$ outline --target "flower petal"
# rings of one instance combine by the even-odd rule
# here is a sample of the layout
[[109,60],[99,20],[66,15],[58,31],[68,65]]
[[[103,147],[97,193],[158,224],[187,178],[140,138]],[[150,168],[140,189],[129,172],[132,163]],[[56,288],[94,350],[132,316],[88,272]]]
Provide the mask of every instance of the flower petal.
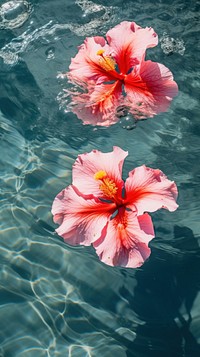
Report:
[[56,197],[53,203],[52,209],[52,213],[54,216],[54,222],[61,225],[55,230],[59,235],[63,237],[66,242],[72,245],[89,245],[96,240],[100,238],[103,231],[112,213],[115,208],[115,205],[102,202],[98,201],[98,202],[93,199],[87,201],[76,193],[72,186],[69,187],[60,192]]
[[146,49],[158,45],[158,40],[157,35],[152,28],[147,27],[143,29],[134,22],[124,21],[107,32],[106,37],[109,44],[113,51],[112,55],[115,59],[118,65],[119,69],[123,74],[127,74],[130,69],[135,65],[141,61],[145,54]]
[[103,81],[111,79],[108,72],[100,66],[99,61],[100,57],[97,54],[99,50],[103,50],[106,54],[110,54],[110,49],[108,45],[103,37],[95,36],[97,37],[90,37],[85,39],[84,44],[81,45],[77,54],[74,58],[71,59],[71,63],[69,67],[70,71],[68,74],[68,77],[71,81],[86,82],[89,80],[94,80]]
[[168,68],[161,64],[149,61],[143,61],[140,66],[136,66],[136,67],[125,79],[125,87],[127,106],[130,106],[130,112],[137,115],[137,109],[138,111],[138,115],[137,119],[145,117],[150,117],[160,112],[166,111],[170,104],[174,96],[178,95],[178,87],[176,83],[173,79],[173,75]]
[[96,197],[104,197],[100,188],[100,185],[98,180],[94,178],[95,174],[100,171],[104,171],[107,175],[109,179],[113,181],[117,188],[121,198],[121,191],[124,184],[122,178],[122,168],[124,160],[128,153],[118,147],[113,147],[113,152],[103,153],[97,150],[93,150],[92,152],[79,155],[73,167],[73,174],[72,172],[73,180],[73,185],[79,190],[83,197],[91,196],[91,194]]
[[176,202],[177,197],[178,193],[176,184],[174,182],[167,179],[163,172],[157,169],[152,169],[147,167],[145,165],[138,167],[131,171],[125,183],[126,197],[126,205],[130,208],[135,210],[135,206],[139,216],[145,212],[153,212],[161,208],[169,209],[167,210],[172,211],[176,210],[178,206]]
[[88,124],[104,126],[109,126],[115,124],[118,120],[115,114],[116,109],[122,97],[121,84],[118,80],[114,83],[104,84],[97,85],[88,83],[87,92],[82,94],[72,95],[71,110],[76,114],[78,118],[82,120],[84,124]]
[[124,211],[124,217],[127,221],[126,225],[123,224],[123,219],[121,220],[118,216],[109,222],[106,229],[100,239],[94,242],[93,245],[100,259],[105,263],[112,266],[119,266],[135,268],[141,266],[144,262],[149,256],[151,251],[149,247],[148,248],[148,243],[154,236],[153,224],[149,215],[145,214],[139,217],[136,216],[131,212]]

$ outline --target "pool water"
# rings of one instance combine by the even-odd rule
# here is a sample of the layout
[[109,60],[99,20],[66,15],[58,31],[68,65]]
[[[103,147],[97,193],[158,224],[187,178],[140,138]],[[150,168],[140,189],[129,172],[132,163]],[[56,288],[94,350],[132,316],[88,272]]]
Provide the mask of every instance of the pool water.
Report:
[[[16,1],[0,1],[0,70],[1,80],[0,103],[0,176],[1,220],[0,251],[0,357],[7,357],[126,357],[187,357],[200,356],[200,205],[200,171],[199,158],[200,154],[199,87],[199,21],[200,3],[195,0],[160,0],[156,2],[144,0],[113,0],[109,2],[104,0],[40,0]],[[54,231],[56,227],[52,220],[51,207],[54,197],[71,182],[72,165],[78,154],[96,149],[107,152],[112,150],[114,144],[129,152],[123,172],[125,178],[131,169],[142,164],[163,170],[170,180],[175,180],[179,189],[178,210],[173,213],[163,210],[152,214],[156,237],[150,244],[152,251],[150,258],[140,269],[128,269],[108,266],[100,262],[92,247],[70,247]],[[151,60],[162,63],[172,71],[179,88],[179,94],[173,101],[168,111],[148,120],[138,122],[135,128],[120,122],[107,128],[84,125],[72,112],[67,112],[59,99],[68,84],[59,74],[67,71],[71,59],[86,36],[103,35],[112,27],[124,20],[134,21],[143,27],[152,26],[159,36],[159,46],[147,51]]]

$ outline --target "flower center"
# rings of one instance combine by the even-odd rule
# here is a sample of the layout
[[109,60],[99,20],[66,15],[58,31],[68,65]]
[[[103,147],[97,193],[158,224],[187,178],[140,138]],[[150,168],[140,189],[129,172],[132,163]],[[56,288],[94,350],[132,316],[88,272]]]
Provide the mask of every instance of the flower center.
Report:
[[107,71],[111,71],[115,70],[116,64],[115,60],[110,56],[104,56],[104,54],[105,50],[101,49],[99,50],[98,50],[96,54],[100,57],[99,60],[99,64],[103,69]]
[[94,178],[95,180],[99,180],[101,182],[99,186],[99,188],[107,198],[115,198],[115,196],[117,192],[118,188],[113,180],[108,177],[106,172],[102,170],[101,170],[96,173],[95,172]]

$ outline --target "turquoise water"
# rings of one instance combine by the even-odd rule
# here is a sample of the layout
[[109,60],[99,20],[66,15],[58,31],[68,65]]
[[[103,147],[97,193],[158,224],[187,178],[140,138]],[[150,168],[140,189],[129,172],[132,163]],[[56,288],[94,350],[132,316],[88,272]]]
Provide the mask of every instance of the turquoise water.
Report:
[[[0,1],[0,70],[1,80],[0,103],[0,170],[1,224],[0,247],[0,357],[90,357],[169,357],[187,357],[200,356],[200,249],[199,196],[200,190],[199,141],[200,131],[198,103],[199,97],[199,2],[172,0],[154,2],[146,1],[62,0],[56,1],[43,0],[39,1]],[[163,210],[152,214],[157,237],[150,243],[152,253],[149,260],[139,269],[112,268],[101,263],[91,247],[69,247],[56,235],[51,213],[52,201],[59,191],[71,183],[71,167],[78,154],[96,149],[106,152],[111,150],[114,144],[130,152],[124,168],[124,178],[133,167],[143,164],[163,170],[170,179],[176,181],[179,191],[179,209],[172,213]],[[59,100],[63,89],[67,87],[66,79],[57,78],[59,74],[67,71],[71,59],[86,36],[105,35],[107,30],[123,20],[134,21],[144,27],[152,26],[158,34],[160,41],[158,46],[148,52],[152,60],[162,63],[171,69],[179,86],[179,94],[173,101],[169,110],[151,119],[139,122],[134,130],[127,130],[119,123],[108,128],[86,126],[72,113],[66,113]]]

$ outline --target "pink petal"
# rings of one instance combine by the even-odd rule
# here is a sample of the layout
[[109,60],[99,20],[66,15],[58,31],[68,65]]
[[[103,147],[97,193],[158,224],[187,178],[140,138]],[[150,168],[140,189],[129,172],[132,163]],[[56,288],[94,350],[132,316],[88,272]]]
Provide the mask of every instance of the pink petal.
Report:
[[163,172],[157,169],[152,169],[147,167],[145,165],[138,167],[131,171],[125,183],[126,197],[126,205],[133,210],[137,209],[138,215],[142,215],[145,211],[148,212],[153,212],[161,208],[169,209],[167,210],[172,211],[176,210],[178,206],[176,202],[177,197],[178,193],[176,184],[174,182],[167,179]]
[[[142,214],[144,215],[138,216],[137,215],[139,226],[140,224],[140,229],[146,233],[140,238],[140,242],[146,244],[148,244],[150,240],[152,240],[155,236],[153,225],[150,215],[146,213]],[[131,229],[133,233],[133,229],[130,228]]]
[[112,54],[116,61],[120,70],[123,74],[127,74],[128,72],[133,66],[141,61],[145,54],[146,49],[158,45],[158,40],[157,35],[152,28],[142,28],[133,22],[124,21],[119,24],[112,29],[108,31],[106,37],[109,44],[113,51]]
[[111,180],[115,183],[118,188],[118,193],[121,198],[121,191],[124,183],[121,177],[122,175],[122,168],[124,160],[128,153],[118,147],[113,147],[113,152],[103,153],[97,150],[93,150],[92,152],[79,155],[73,167],[73,184],[81,193],[85,198],[88,194],[90,198],[91,194],[96,197],[103,197],[102,192],[99,187],[99,181],[94,178],[95,174],[100,171],[105,171]]
[[89,245],[93,242],[101,237],[102,232],[103,232],[112,213],[115,209],[115,205],[106,203],[98,202],[93,199],[87,201],[76,193],[72,186],[69,187],[60,192],[56,197],[53,203],[52,209],[52,213],[54,216],[54,222],[61,225],[55,230],[59,235],[63,237],[66,242],[72,245]]
[[138,119],[149,116],[150,117],[160,112],[166,111],[170,104],[174,96],[178,95],[178,87],[176,83],[173,79],[173,75],[168,68],[161,64],[148,61],[142,61],[141,65],[136,67],[125,79],[125,87],[127,106],[131,107],[130,111],[134,114],[138,110],[139,115]]
[[109,126],[114,124],[119,120],[115,115],[116,109],[122,96],[121,85],[119,81],[114,82],[116,83],[109,84],[89,85],[88,83],[87,93],[72,95],[72,101],[71,105],[72,111],[76,114],[78,118],[82,120],[84,124],[88,124],[104,126]]
[[105,234],[101,236],[101,238],[93,243],[93,244],[100,259],[105,263],[112,266],[121,266],[135,268],[141,266],[144,262],[149,256],[151,251],[148,246],[148,242],[154,237],[154,232],[152,222],[150,216],[147,214],[142,215],[144,216],[136,217],[132,212],[128,212],[124,211],[124,218],[128,220],[125,226],[123,223],[123,218],[121,221],[118,216],[109,222],[107,226],[107,230],[104,231]]
[[84,44],[79,47],[79,51],[75,57],[71,59],[71,63],[69,67],[70,71],[68,76],[71,81],[75,81],[78,80],[79,84],[81,81],[87,83],[88,80],[95,80],[101,81],[110,80],[109,73],[104,70],[99,64],[99,57],[96,53],[101,49],[105,51],[105,55],[110,53],[110,49],[103,37],[96,36],[96,37],[85,38]]

